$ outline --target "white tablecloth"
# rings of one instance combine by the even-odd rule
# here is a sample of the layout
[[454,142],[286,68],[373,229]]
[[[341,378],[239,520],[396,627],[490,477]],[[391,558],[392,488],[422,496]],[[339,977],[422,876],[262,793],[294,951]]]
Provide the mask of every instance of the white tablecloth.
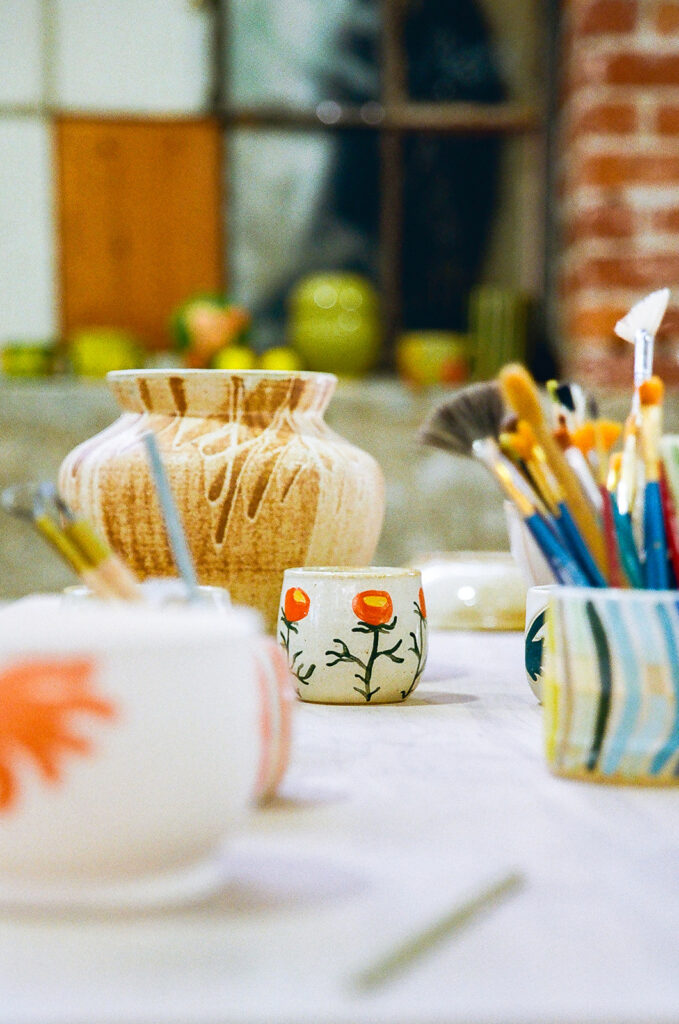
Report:
[[[541,755],[540,710],[529,690],[522,670],[522,638],[517,634],[434,634],[426,676],[414,698],[400,706],[352,707],[298,706],[293,762],[279,802],[256,813],[226,851],[224,890],[195,906],[149,913],[89,914],[0,911],[0,1023],[5,1024],[337,1024],[475,1024],[679,1021],[679,791],[602,787],[550,778]],[[380,989],[365,996],[354,989],[353,978],[397,942],[512,868],[525,873],[525,889],[480,917]]]

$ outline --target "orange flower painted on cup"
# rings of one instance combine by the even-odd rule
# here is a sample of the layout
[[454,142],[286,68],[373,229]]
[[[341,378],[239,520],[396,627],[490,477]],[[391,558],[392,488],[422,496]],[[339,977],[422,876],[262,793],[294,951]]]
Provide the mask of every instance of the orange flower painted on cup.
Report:
[[306,592],[300,588],[294,587],[287,590],[284,601],[284,610],[285,618],[290,622],[297,622],[304,618],[308,615],[310,607],[310,599]]
[[422,588],[420,588],[418,596],[420,613],[421,613],[423,619],[427,618],[426,606],[424,593]]
[[362,621],[375,626],[387,623],[393,614],[393,604],[390,596],[386,591],[369,590],[357,594],[352,601],[352,608],[356,616]]
[[17,800],[18,788],[14,767],[14,761],[30,758],[47,781],[56,782],[60,780],[60,761],[66,753],[88,754],[92,751],[90,742],[72,730],[70,716],[84,714],[109,719],[114,717],[114,708],[109,702],[96,696],[90,689],[93,667],[87,659],[49,661],[35,660],[16,663],[0,674],[0,811],[9,809]]
[[283,627],[279,635],[280,641],[288,656],[290,670],[300,684],[307,685],[317,666],[312,664],[305,668],[299,659],[302,657],[303,651],[290,652],[291,634],[298,634],[299,631],[296,624],[308,615],[310,607],[310,598],[305,591],[297,587],[287,589],[283,599],[283,605],[280,611],[280,622]]

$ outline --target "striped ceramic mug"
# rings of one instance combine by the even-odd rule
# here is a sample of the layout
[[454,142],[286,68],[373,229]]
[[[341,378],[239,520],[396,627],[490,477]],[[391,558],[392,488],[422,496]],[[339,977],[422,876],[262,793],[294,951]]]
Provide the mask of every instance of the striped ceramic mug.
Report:
[[679,608],[677,592],[554,587],[550,592],[547,619],[547,651],[542,687],[547,764],[559,775],[604,782],[666,785],[679,783]]

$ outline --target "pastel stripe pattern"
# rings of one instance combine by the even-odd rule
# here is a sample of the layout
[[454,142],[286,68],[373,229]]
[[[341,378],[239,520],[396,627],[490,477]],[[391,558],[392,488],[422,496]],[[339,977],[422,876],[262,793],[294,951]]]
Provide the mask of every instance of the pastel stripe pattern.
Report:
[[551,593],[547,617],[545,670],[543,684],[545,747],[548,764],[556,774],[598,781],[652,785],[679,784],[679,606],[673,593],[557,588]]
[[623,693],[623,710],[619,721],[613,733],[609,747],[602,764],[604,774],[609,775],[614,774],[618,768],[639,716],[642,704],[638,667],[636,663],[636,655],[618,601],[611,600],[606,602],[608,618],[617,641],[618,651],[620,655],[619,662],[622,673]]
[[[676,636],[668,609],[659,603],[656,607],[656,612],[661,623],[667,648],[667,655],[670,668],[674,695],[674,720],[671,732],[663,747],[656,754],[651,763],[650,770],[652,775],[658,775],[676,752],[679,746],[679,652],[677,648]],[[676,628],[676,617],[674,624]]]

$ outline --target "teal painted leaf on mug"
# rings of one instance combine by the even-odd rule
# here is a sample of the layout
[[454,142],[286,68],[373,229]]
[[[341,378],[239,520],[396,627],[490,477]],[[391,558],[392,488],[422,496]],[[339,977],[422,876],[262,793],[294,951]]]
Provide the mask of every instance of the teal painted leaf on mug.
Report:
[[528,629],[525,640],[525,668],[531,679],[536,681],[540,678],[542,671],[542,662],[544,638],[542,632],[545,622],[546,613],[543,609],[535,618]]

